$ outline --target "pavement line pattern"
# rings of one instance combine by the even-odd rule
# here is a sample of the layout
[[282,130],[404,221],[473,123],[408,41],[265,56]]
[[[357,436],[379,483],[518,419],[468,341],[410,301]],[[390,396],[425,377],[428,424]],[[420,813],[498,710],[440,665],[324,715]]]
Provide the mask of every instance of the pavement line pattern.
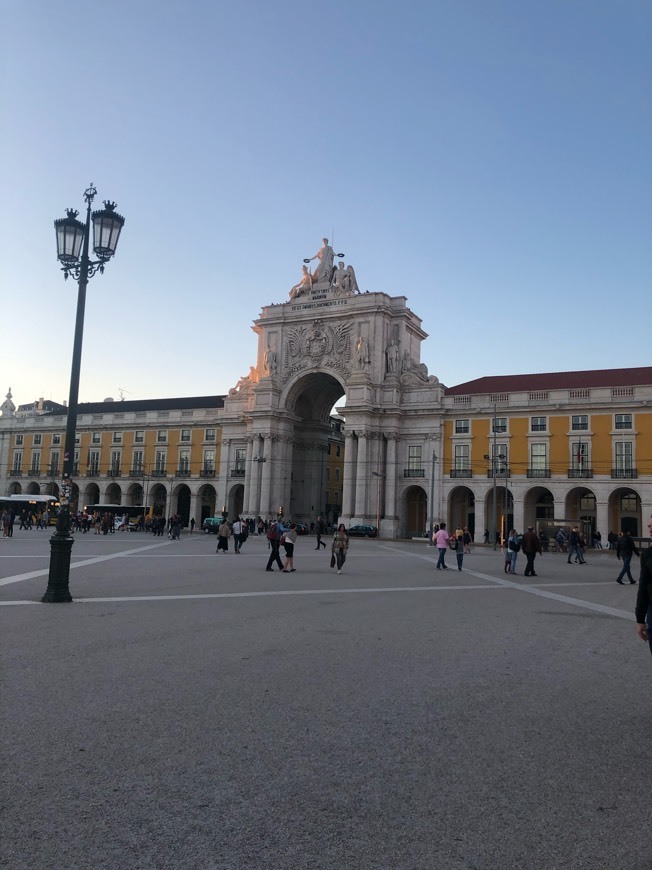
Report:
[[[490,586],[483,585],[406,587],[371,587],[306,590],[267,590],[247,592],[237,592],[139,596],[96,597],[91,598],[75,597],[74,603],[83,604],[152,601],[167,601],[266,597],[289,596],[380,593],[428,592],[471,590],[500,591],[501,586]],[[0,606],[12,606],[22,604],[37,604],[42,602],[25,600],[0,601]]]
[[[123,552],[88,558],[78,562],[71,562],[70,566],[70,570],[76,569],[84,566],[112,560],[116,558],[120,558],[148,550],[164,546],[170,546],[172,542],[170,540],[156,544],[150,545],[132,550],[123,551]],[[0,579],[0,586],[8,585],[26,580],[49,575],[49,566],[48,568],[11,576],[6,578]]]

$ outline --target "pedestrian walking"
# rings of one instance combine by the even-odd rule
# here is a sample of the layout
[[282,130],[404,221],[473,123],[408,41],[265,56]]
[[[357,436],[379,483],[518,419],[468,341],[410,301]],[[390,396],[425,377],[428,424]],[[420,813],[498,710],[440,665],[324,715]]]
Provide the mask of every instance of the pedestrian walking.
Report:
[[321,545],[326,549],[326,543],[321,540],[322,536],[325,531],[325,525],[320,515],[317,519],[316,527],[317,543],[315,550],[319,550]]
[[[636,630],[639,637],[644,641],[648,641],[652,654],[652,547],[642,551],[640,557],[640,571],[639,586],[635,608]],[[648,536],[652,539],[652,517],[650,517],[647,524],[648,528]]]
[[216,551],[217,552],[223,551],[224,553],[228,552],[228,540],[232,533],[231,529],[226,519],[224,519],[218,528],[218,541]]
[[281,543],[284,547],[286,555],[286,560],[283,569],[283,573],[290,573],[295,571],[294,564],[294,551],[297,538],[296,524],[291,522],[289,529],[284,532],[281,538]]
[[464,541],[464,536],[462,530],[459,530],[461,533],[451,537],[449,544],[450,548],[455,552],[458,570],[462,572],[463,560],[465,552]]
[[472,537],[468,527],[464,527],[463,534],[464,554],[471,554],[471,549]]
[[234,522],[232,528],[234,542],[234,546],[235,554],[240,554],[241,547],[243,539],[243,530],[244,524],[238,516]]
[[509,533],[506,549],[505,569],[506,573],[513,574],[517,573],[515,570],[518,552],[521,550],[521,538],[513,528]]
[[534,570],[534,562],[536,555],[542,553],[541,543],[534,530],[534,528],[531,524],[522,538],[521,544],[523,552],[527,559],[524,576],[538,576]]
[[337,571],[338,575],[342,573],[342,569],[346,559],[349,543],[349,537],[345,526],[342,522],[335,532],[333,537],[332,546],[331,567],[337,566]]
[[265,571],[273,572],[272,564],[276,563],[281,571],[283,570],[283,563],[281,560],[279,551],[280,543],[280,539],[284,531],[284,529],[279,519],[272,523],[267,533],[267,537],[270,547],[270,554]]
[[634,543],[628,530],[625,530],[617,541],[616,550],[617,559],[622,559],[623,563],[622,569],[616,580],[620,585],[624,585],[622,579],[626,574],[630,584],[634,585],[636,582],[632,576],[630,567],[632,558],[634,554],[639,556],[639,552]]
[[195,531],[194,530],[196,523],[196,522],[193,516],[190,520],[190,532],[191,534]]
[[571,531],[568,543],[568,557],[567,562],[571,565],[571,557],[574,553],[576,563],[582,564],[586,564],[583,555],[581,547],[581,539],[579,531],[579,528],[576,524]]
[[434,540],[439,552],[439,558],[436,566],[437,570],[447,569],[447,565],[445,563],[445,556],[450,536],[446,529],[446,523],[442,522],[439,527],[438,531],[434,533]]

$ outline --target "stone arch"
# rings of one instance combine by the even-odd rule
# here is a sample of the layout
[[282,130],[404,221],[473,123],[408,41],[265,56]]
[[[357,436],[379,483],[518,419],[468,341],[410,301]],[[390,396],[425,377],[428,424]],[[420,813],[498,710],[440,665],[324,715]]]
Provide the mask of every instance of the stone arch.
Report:
[[212,484],[204,484],[199,490],[197,498],[200,511],[199,525],[208,517],[212,517],[216,515],[216,504],[217,496],[215,488]]
[[463,485],[453,487],[448,496],[448,507],[447,512],[448,522],[451,528],[464,527],[468,528],[472,536],[474,536],[475,530],[475,495],[471,488]]
[[112,482],[107,487],[103,503],[119,505],[121,504],[122,492],[121,488],[118,483]]
[[22,487],[20,483],[15,481],[10,484],[8,493],[9,495],[18,494],[22,494]]
[[554,519],[554,498],[553,494],[547,487],[541,486],[534,486],[525,493],[523,497],[524,526],[532,525],[536,527],[538,521],[548,521]]
[[154,516],[166,516],[168,499],[166,486],[159,482],[152,487],[150,494],[152,508]]
[[583,529],[587,523],[590,527],[591,532],[596,531],[597,518],[596,497],[594,492],[590,488],[583,486],[577,486],[572,488],[566,493],[565,502],[565,518],[582,521]]
[[98,484],[94,482],[89,482],[86,486],[84,492],[82,507],[89,505],[98,504],[100,503],[100,493]]
[[176,504],[176,509],[174,512],[181,516],[184,526],[188,526],[190,519],[191,493],[189,486],[184,483],[177,486],[175,490]]
[[52,495],[58,499],[59,497],[59,488],[58,484],[54,481],[49,481],[44,487],[44,494]]
[[[495,511],[496,532],[503,537],[514,527],[514,503],[513,494],[510,488],[497,482],[495,490],[496,494]],[[494,505],[493,485],[487,492],[485,498],[485,518],[484,529],[489,530],[490,536],[493,525]]]
[[144,505],[143,485],[139,483],[131,483],[129,486],[125,494],[125,504],[129,506],[139,506]]
[[632,536],[636,537],[646,532],[642,525],[642,508],[640,494],[633,487],[623,486],[615,488],[610,494],[608,501],[608,512],[610,531],[620,532],[629,531]]
[[40,494],[40,487],[37,482],[31,481],[27,486],[25,490],[26,494],[33,495]]
[[427,507],[427,501],[428,497],[426,491],[422,486],[416,485],[411,485],[405,489],[402,495],[403,507],[402,515],[403,517],[403,537],[423,537],[426,532],[428,526]]
[[227,495],[227,508],[229,518],[234,519],[238,516],[242,515],[244,503],[244,484],[240,483],[234,483]]
[[278,504],[262,505],[260,510],[276,510],[282,505],[287,517],[307,524],[314,520],[326,502],[326,461],[329,439],[331,433],[330,416],[334,406],[347,392],[337,374],[328,370],[319,370],[300,374],[285,387],[280,398],[280,406],[286,410],[278,422],[274,450],[274,469],[279,476],[275,482],[274,491],[278,496]]

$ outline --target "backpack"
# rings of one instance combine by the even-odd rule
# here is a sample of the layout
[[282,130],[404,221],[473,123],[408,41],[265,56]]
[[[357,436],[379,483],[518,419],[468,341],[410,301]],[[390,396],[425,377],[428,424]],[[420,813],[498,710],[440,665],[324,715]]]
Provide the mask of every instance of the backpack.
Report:
[[509,549],[513,551],[518,553],[521,548],[521,539],[517,536],[513,538],[509,544]]
[[278,524],[274,523],[270,526],[270,528],[267,534],[267,539],[271,541],[276,540],[277,534],[277,525]]

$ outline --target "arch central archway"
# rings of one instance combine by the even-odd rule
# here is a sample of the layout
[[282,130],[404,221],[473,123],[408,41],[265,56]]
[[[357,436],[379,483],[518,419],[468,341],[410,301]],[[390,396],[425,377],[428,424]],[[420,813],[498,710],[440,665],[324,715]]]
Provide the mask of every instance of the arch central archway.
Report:
[[286,434],[284,441],[285,462],[279,465],[285,479],[281,482],[280,491],[284,492],[287,502],[283,506],[284,510],[293,520],[308,523],[325,510],[327,485],[327,463],[329,439],[331,432],[330,418],[333,407],[346,393],[344,387],[335,376],[322,370],[301,376],[288,390],[284,402],[292,427]]

